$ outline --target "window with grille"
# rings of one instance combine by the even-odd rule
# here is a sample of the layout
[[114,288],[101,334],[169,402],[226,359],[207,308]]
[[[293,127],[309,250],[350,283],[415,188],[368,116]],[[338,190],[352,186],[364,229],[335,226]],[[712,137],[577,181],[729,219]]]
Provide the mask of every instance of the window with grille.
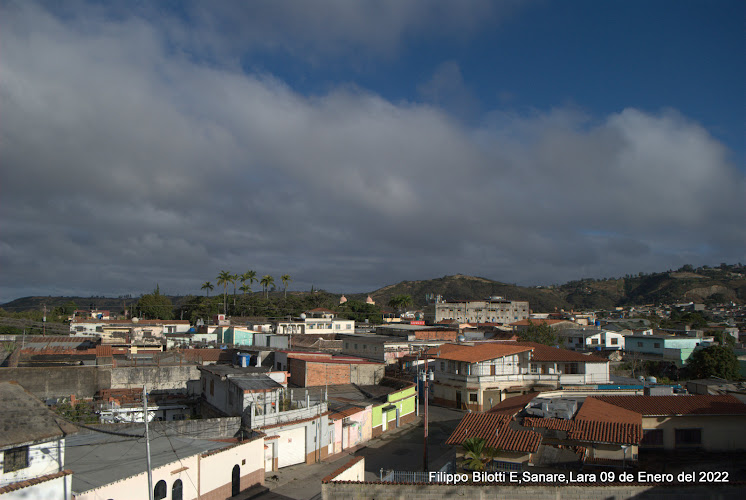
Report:
[[683,429],[675,429],[675,440],[676,446],[688,446],[699,445],[702,443],[701,434],[701,428],[687,428]]
[[22,447],[14,448],[4,451],[4,458],[3,471],[5,473],[23,469],[29,467],[29,446],[24,446]]

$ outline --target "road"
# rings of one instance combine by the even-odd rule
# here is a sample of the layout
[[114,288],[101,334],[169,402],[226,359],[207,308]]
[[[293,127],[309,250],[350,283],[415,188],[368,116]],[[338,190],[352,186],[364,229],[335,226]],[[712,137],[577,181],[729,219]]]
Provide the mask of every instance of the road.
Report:
[[[298,465],[284,468],[279,471],[267,474],[266,486],[272,490],[256,498],[263,500],[300,499],[320,498],[322,478],[344,465],[354,456],[365,456],[366,480],[378,480],[380,468],[407,471],[421,471],[423,464],[423,439],[424,429],[421,421],[390,432],[368,442],[367,446],[336,460],[309,465]],[[430,470],[437,470],[452,458],[455,449],[443,444],[466,412],[430,405],[429,410],[429,423],[428,458]],[[271,476],[277,476],[276,480]]]

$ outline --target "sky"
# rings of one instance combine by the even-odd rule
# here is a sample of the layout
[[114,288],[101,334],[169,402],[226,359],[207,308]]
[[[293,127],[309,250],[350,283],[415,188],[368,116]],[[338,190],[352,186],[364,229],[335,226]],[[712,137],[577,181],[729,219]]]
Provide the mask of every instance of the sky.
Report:
[[428,279],[459,273],[529,286],[704,265],[746,262],[746,30],[746,1],[433,0],[197,1],[130,2],[0,0],[0,302],[28,295],[140,295],[159,287],[164,294],[201,294],[200,286],[223,270],[272,275],[281,290],[280,275],[291,275],[290,290],[324,289],[339,293],[365,292],[404,280]]

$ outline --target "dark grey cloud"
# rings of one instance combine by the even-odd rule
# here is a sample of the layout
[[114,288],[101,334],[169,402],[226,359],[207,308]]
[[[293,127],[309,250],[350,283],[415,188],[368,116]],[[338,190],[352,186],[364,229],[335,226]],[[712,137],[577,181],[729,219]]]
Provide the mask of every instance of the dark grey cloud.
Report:
[[[0,295],[3,300],[29,294],[111,294],[144,292],[158,283],[166,293],[199,293],[199,285],[223,269],[293,276],[292,288],[320,287],[338,291],[365,291],[403,279],[422,279],[460,272],[525,284],[559,282],[583,276],[608,276],[694,264],[744,260],[744,173],[732,164],[728,150],[702,127],[671,109],[653,113],[631,108],[598,118],[569,107],[520,115],[494,111],[480,125],[466,124],[435,103],[392,103],[369,91],[343,86],[313,97],[304,96],[271,75],[244,73],[231,65],[211,64],[179,53],[159,29],[142,17],[63,19],[29,3],[3,8],[0,35],[0,162],[0,228]],[[363,31],[356,43],[374,44],[381,41]],[[386,47],[405,31],[395,27]],[[415,19],[405,8],[401,27]],[[346,27],[337,37],[354,36]]]

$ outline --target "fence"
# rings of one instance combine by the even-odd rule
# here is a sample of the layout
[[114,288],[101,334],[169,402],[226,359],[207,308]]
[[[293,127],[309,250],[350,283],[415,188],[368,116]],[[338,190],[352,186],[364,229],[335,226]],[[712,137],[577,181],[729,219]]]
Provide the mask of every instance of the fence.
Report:
[[[380,481],[383,482],[406,483],[420,483],[431,482],[430,477],[430,472],[412,471],[407,471],[385,470],[381,467],[380,472]],[[452,473],[456,470],[455,465],[455,460],[451,460],[438,470],[432,472],[437,472]]]

